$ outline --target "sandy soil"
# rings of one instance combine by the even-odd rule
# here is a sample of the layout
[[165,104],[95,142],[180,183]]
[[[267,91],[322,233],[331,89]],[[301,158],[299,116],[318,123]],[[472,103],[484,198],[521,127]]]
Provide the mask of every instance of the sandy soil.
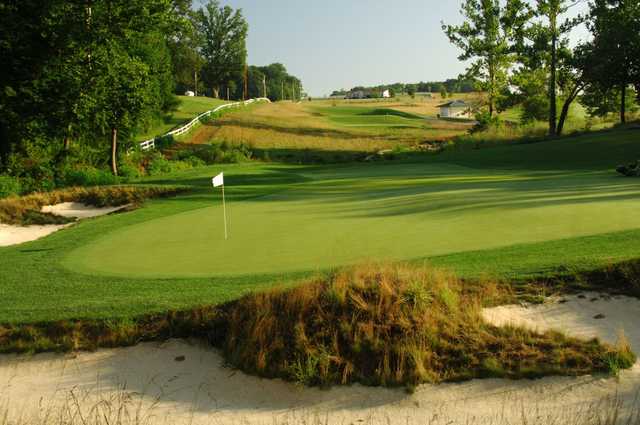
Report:
[[0,246],[9,246],[23,243],[39,239],[66,227],[71,224],[59,225],[35,225],[25,226],[9,225],[0,223]]
[[[462,383],[420,386],[412,395],[401,389],[368,388],[357,385],[326,390],[299,387],[279,380],[260,379],[226,368],[220,355],[209,347],[177,340],[160,344],[148,343],[129,348],[100,350],[94,353],[81,353],[70,355],[43,354],[31,356],[0,355],[0,406],[10,406],[11,415],[31,416],[71,403],[86,412],[110,406],[120,405],[138,413],[137,423],[169,424],[232,423],[260,424],[327,423],[441,424],[448,423],[522,423],[523,414],[531,424],[555,422],[557,418],[569,418],[573,424],[580,415],[605,414],[613,399],[631,404],[640,388],[640,363],[615,378],[605,376],[553,377],[533,381],[477,380]],[[636,352],[640,352],[640,300],[624,297],[608,299],[588,293],[584,298],[567,297],[565,302],[528,307],[506,306],[485,310],[486,318],[496,324],[519,323],[540,329],[557,328],[570,334],[588,337],[595,336],[614,343],[619,330],[623,330]],[[594,319],[600,313],[604,318]]]
[[[73,224],[57,225],[35,225],[25,226],[9,225],[0,223],[0,246],[9,246],[23,243],[39,239]],[[55,204],[57,205],[44,206],[41,211],[50,213],[61,216],[72,218],[83,219],[95,217],[108,214],[129,207],[129,205],[125,205],[116,207],[110,207],[98,208],[80,203],[70,202]]]
[[42,212],[46,212],[61,216],[73,218],[84,219],[105,215],[129,207],[129,205],[125,205],[114,207],[104,207],[100,208],[75,202],[67,202],[58,204],[46,206],[42,207]]

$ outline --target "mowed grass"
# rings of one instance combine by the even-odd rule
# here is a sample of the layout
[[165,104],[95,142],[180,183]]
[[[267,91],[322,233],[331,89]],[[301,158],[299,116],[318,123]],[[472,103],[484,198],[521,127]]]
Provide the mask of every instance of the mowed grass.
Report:
[[426,141],[444,140],[468,131],[470,124],[466,122],[454,122],[425,117],[384,106],[352,104],[333,107],[325,101],[294,104],[289,102],[255,106],[250,110],[230,113],[197,129],[186,142],[198,144],[223,141],[233,144],[249,145],[259,158],[296,162],[303,158],[305,162],[341,162],[365,157],[370,154],[396,148],[412,148]]
[[[249,291],[295,282],[299,278],[341,265],[372,259],[426,261],[446,266],[463,277],[487,274],[499,277],[549,276],[565,269],[583,270],[640,257],[640,181],[617,176],[612,167],[640,154],[639,132],[630,130],[603,132],[575,138],[465,152],[448,152],[438,155],[417,155],[405,161],[321,166],[252,163],[201,168],[159,179],[146,179],[144,183],[188,185],[192,191],[174,198],[153,200],[137,211],[88,220],[39,241],[0,249],[0,322],[27,322],[73,318],[133,317],[140,314],[214,304],[233,299]],[[210,187],[210,176],[225,171],[230,231],[229,241],[224,240],[220,192]]]
[[163,135],[175,128],[189,121],[202,113],[228,102],[218,99],[200,96],[199,97],[181,96],[177,96],[179,103],[176,110],[163,117],[161,121],[157,122],[142,134],[136,136],[137,139],[144,140]]

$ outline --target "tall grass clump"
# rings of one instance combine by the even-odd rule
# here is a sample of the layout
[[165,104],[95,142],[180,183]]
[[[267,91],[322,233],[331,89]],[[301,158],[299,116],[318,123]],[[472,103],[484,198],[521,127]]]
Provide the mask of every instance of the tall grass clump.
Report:
[[611,364],[627,366],[626,351],[601,344],[596,340],[584,341],[568,337],[556,332],[539,333],[516,327],[498,328],[485,323],[480,314],[482,305],[489,294],[481,289],[467,288],[452,274],[427,267],[371,264],[344,269],[291,289],[280,289],[249,295],[225,307],[225,329],[220,344],[229,363],[245,371],[268,377],[279,377],[310,385],[347,384],[357,382],[368,385],[404,385],[410,388],[420,383],[462,380],[477,377],[530,378],[553,374],[576,375],[597,371],[611,372]]
[[143,186],[105,186],[101,187],[78,187],[56,190],[50,192],[36,193],[20,197],[12,196],[0,200],[0,222],[10,224],[46,224],[54,222],[58,224],[55,217],[49,214],[44,214],[40,212],[43,206],[67,202],[79,202],[96,207],[119,206],[129,204],[141,204],[145,199],[158,197],[172,196],[185,189],[177,187]]

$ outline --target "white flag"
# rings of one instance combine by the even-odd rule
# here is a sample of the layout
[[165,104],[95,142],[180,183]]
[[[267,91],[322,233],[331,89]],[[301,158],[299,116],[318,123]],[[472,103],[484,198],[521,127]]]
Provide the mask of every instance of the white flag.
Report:
[[213,188],[214,187],[224,186],[223,174],[222,172],[220,173],[212,179]]

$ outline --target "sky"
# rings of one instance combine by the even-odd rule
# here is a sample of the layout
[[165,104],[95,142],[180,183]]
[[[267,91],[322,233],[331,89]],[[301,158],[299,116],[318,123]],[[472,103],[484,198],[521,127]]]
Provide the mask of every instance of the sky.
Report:
[[[441,20],[450,25],[461,23],[460,0],[221,0],[221,4],[241,9],[249,24],[249,33],[247,42],[248,60],[251,65],[265,65],[275,62],[282,62],[290,73],[300,78],[308,94],[312,96],[324,96],[337,89],[349,89],[358,85],[367,86],[400,82],[438,81],[456,77],[465,70],[465,64],[456,59],[460,52],[449,43],[441,28]],[[586,10],[586,2],[571,9],[573,14]],[[574,41],[587,35],[580,28],[573,36]],[[195,7],[204,0],[194,0]]]

